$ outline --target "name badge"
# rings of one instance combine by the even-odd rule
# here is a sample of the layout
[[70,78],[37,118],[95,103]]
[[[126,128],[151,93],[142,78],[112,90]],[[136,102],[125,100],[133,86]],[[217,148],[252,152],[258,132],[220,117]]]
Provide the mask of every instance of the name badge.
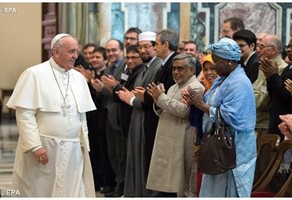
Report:
[[125,81],[129,80],[128,79],[128,75],[124,73],[121,74],[121,79]]

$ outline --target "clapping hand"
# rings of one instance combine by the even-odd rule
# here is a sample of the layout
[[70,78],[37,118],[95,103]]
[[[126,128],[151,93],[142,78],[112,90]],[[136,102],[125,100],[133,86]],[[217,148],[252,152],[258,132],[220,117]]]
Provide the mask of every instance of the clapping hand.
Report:
[[118,91],[116,91],[116,93],[119,97],[121,100],[130,105],[130,101],[135,95],[124,87],[120,90]]
[[278,64],[276,63],[273,65],[271,60],[267,58],[261,58],[259,64],[260,62],[259,69],[263,72],[266,77],[266,79],[268,79],[274,74],[278,73]]
[[91,79],[91,84],[94,89],[98,92],[101,92],[103,87],[104,87],[104,84],[98,79]]
[[196,107],[200,108],[203,105],[205,104],[203,100],[203,96],[202,92],[198,91],[195,90],[188,86],[187,90],[189,94],[189,98],[190,98],[192,105],[193,103]]
[[160,84],[156,85],[156,84],[152,82],[152,83],[149,84],[147,88],[147,91],[149,95],[153,98],[154,102],[157,102],[158,99],[161,94],[165,92],[165,90],[163,84]]
[[285,87],[292,95],[292,81],[289,79],[288,78],[285,82]]
[[74,68],[74,69],[81,73],[85,78],[87,81],[88,82],[90,82],[92,78],[93,80],[94,76],[94,72],[90,70],[86,69],[85,69],[80,65],[75,67]]
[[189,93],[187,89],[182,89],[181,92],[181,101],[188,106],[191,105],[191,100],[189,96]]
[[115,80],[115,78],[111,75],[107,76],[103,75],[101,78],[102,83],[110,90],[112,90],[112,87],[118,85],[119,83],[119,82]]
[[284,135],[289,138],[292,139],[292,114],[289,114],[285,115],[280,115],[279,117],[282,121],[278,126],[283,135]]
[[144,101],[144,98],[145,88],[141,86],[137,86],[133,91],[132,89],[133,94],[138,98],[139,98]]

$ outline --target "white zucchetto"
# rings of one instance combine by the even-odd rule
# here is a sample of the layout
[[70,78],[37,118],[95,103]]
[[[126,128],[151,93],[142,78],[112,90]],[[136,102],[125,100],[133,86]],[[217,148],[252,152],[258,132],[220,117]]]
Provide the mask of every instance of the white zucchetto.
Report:
[[145,32],[140,33],[138,37],[139,41],[156,41],[156,33],[154,32],[147,31]]
[[63,33],[59,33],[61,34],[58,34],[52,39],[51,44],[51,49],[53,49],[53,47],[57,41],[61,38],[67,36],[71,36],[69,34]]

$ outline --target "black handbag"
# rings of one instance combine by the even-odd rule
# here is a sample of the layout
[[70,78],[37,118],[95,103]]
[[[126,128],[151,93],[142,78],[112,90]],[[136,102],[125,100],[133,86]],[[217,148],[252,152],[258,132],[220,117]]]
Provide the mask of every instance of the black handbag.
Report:
[[[212,126],[211,130],[208,132],[203,134],[203,139],[200,141],[200,145],[198,161],[198,168],[202,173],[212,175],[217,175],[223,173],[232,169],[236,167],[236,155],[234,141],[233,136],[230,131],[229,126],[223,119],[220,114],[219,110],[217,107],[215,121]],[[220,117],[220,125],[219,122],[218,117]]]

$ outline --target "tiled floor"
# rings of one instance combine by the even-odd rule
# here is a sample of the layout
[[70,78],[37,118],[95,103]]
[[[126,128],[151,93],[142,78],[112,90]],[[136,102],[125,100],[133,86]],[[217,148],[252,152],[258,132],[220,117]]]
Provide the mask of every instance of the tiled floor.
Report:
[[[7,115],[3,114],[2,117],[2,121],[0,125],[0,191],[4,189],[5,190],[10,188],[12,179],[12,173],[16,147],[17,143],[18,135],[16,123],[14,118],[9,116],[7,113]],[[97,191],[96,196],[97,197],[104,197],[104,195]]]

